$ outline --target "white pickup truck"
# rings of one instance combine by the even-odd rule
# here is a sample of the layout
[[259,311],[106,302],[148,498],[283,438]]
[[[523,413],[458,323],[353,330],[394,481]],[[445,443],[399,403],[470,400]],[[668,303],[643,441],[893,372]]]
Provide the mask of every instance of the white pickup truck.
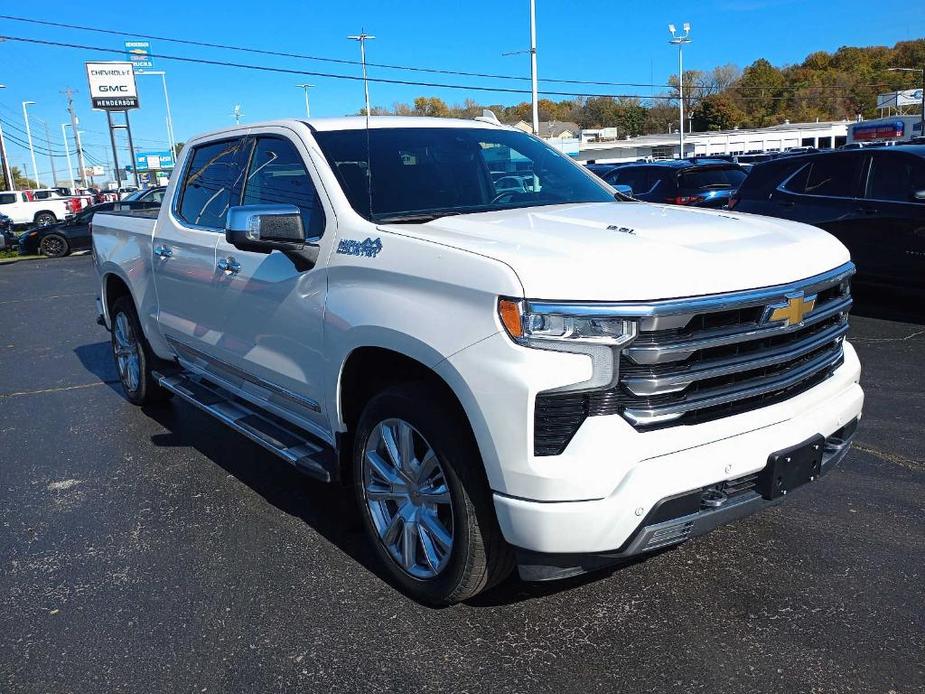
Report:
[[45,226],[64,220],[74,214],[76,210],[70,198],[57,197],[38,200],[30,199],[30,194],[25,191],[0,191],[0,212],[11,218],[14,225],[32,225]]
[[[128,400],[139,405],[179,396],[318,479],[352,484],[371,547],[395,583],[420,601],[448,603],[465,599],[505,578],[515,565],[527,581],[565,577],[670,546],[774,503],[829,471],[847,453],[863,403],[858,358],[846,339],[852,265],[845,247],[827,233],[810,226],[745,214],[640,203],[627,199],[539,139],[495,122],[386,117],[279,121],[225,129],[189,141],[158,212],[97,213],[93,221],[93,250],[100,281],[99,320],[111,330],[114,356]],[[530,178],[530,186],[498,191],[492,172]]]

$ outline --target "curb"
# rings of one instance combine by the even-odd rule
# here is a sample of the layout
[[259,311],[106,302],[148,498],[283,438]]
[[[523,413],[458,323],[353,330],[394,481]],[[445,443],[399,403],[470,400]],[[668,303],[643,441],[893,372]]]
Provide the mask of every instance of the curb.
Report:
[[44,255],[29,255],[31,256],[26,256],[6,258],[0,258],[0,266],[10,264],[14,264],[19,262],[35,260],[46,259]]

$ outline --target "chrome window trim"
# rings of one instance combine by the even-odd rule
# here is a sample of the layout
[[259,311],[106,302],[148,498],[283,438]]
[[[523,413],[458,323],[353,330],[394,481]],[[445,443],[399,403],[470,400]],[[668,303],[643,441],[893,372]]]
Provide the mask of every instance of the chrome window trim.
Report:
[[800,291],[811,293],[818,288],[825,288],[851,277],[856,271],[854,264],[850,261],[834,269],[799,281],[758,289],[707,295],[698,297],[662,300],[646,302],[602,302],[598,303],[578,302],[559,302],[543,300],[527,300],[528,309],[549,313],[558,313],[586,317],[645,317],[720,311],[729,308],[741,308],[761,305],[784,298],[789,294]]

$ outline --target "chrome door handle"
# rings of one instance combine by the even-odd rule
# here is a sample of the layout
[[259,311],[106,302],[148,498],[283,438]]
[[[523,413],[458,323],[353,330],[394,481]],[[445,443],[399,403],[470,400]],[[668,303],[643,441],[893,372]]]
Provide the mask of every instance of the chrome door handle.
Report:
[[154,248],[154,254],[162,258],[169,258],[173,256],[173,250],[169,247],[165,245],[161,245]]
[[237,274],[241,267],[239,263],[232,257],[218,259],[217,268],[227,275],[232,275]]

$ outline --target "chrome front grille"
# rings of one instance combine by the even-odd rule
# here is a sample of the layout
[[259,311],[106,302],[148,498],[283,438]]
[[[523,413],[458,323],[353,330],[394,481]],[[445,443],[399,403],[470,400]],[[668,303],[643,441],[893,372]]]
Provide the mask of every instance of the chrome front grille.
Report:
[[[730,296],[728,301],[716,301],[712,310],[685,311],[684,302],[671,302],[670,308],[641,319],[639,338],[621,352],[618,387],[621,414],[638,429],[670,424],[693,423],[759,407],[794,395],[825,380],[843,361],[843,341],[848,329],[847,317],[851,302],[848,279],[854,268],[849,268],[781,288],[777,296],[773,289]],[[768,320],[772,307],[783,306],[797,297],[813,307],[796,323]],[[703,304],[702,298],[691,302]]]

